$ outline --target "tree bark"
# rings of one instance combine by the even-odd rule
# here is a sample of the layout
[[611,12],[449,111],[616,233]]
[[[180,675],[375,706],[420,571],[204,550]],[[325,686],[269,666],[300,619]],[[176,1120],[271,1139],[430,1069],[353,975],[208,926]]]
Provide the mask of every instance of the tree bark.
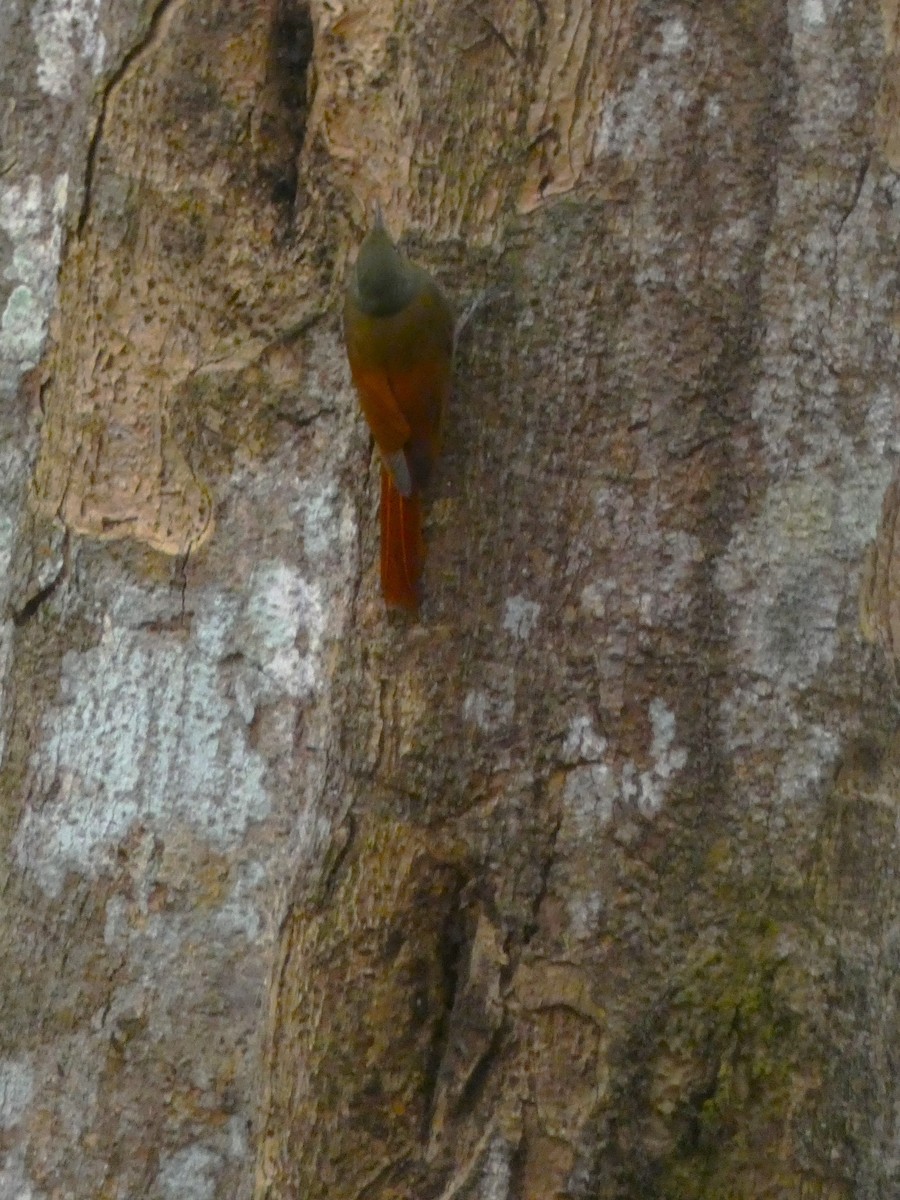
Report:
[[[890,1199],[900,1188],[896,1039],[899,1020],[897,666],[900,626],[896,248],[900,143],[897,0],[694,1],[184,0],[23,0],[0,11],[0,563],[4,564],[0,648],[0,1196],[376,1200],[585,1197]],[[424,608],[418,621],[385,613],[377,583],[377,466],[351,389],[338,320],[346,271],[377,197],[390,227],[463,308],[481,302],[459,342],[455,393],[428,509]]]

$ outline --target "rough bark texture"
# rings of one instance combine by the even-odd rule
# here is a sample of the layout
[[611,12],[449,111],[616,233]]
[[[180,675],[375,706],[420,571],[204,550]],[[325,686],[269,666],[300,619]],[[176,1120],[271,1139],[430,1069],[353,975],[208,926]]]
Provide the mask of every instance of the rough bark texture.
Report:
[[[897,261],[900,149],[900,16],[896,0],[672,0],[270,0],[160,0],[15,0],[0,9],[0,800],[0,1197],[317,1198],[893,1198],[900,1189],[897,675],[900,640]],[[336,301],[372,198],[461,306],[487,292],[460,345],[458,383],[429,511],[425,606],[418,623],[385,616],[377,585],[376,475],[344,365]]]

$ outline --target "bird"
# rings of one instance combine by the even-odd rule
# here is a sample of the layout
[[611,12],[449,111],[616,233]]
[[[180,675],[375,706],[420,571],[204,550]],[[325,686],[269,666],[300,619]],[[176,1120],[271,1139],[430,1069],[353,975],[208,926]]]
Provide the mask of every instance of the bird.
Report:
[[422,492],[428,482],[441,445],[443,423],[453,383],[454,317],[451,305],[435,280],[425,269],[409,260],[396,246],[384,224],[379,204],[375,206],[374,224],[361,243],[345,295],[343,320],[346,349],[354,386],[381,459],[380,536],[380,572],[382,592],[386,605],[416,613],[421,604],[421,578],[426,553],[422,529]]

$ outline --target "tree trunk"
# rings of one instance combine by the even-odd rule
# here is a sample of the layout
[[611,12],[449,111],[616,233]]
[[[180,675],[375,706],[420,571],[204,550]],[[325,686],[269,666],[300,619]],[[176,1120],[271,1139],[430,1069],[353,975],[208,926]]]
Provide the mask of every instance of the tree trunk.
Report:
[[[695,0],[275,0],[21,1],[0,11],[0,562],[4,563],[0,663],[0,898],[0,1198],[442,1200],[892,1198],[900,1191],[899,942],[897,667],[900,644],[897,261],[900,88],[898,0]],[[435,274],[460,309],[482,298],[459,343],[455,394],[428,506],[425,601],[418,621],[384,612],[377,581],[377,465],[349,383],[338,316],[346,272],[375,197],[410,254]]]

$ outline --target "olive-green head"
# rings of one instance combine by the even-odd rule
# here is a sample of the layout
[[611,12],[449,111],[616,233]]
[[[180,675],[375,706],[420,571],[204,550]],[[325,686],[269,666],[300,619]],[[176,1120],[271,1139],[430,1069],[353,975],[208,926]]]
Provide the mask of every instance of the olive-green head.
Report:
[[410,262],[398,251],[383,224],[380,209],[376,209],[375,224],[362,243],[350,281],[350,296],[363,312],[371,316],[387,316],[399,312],[410,303],[417,289],[417,272]]

